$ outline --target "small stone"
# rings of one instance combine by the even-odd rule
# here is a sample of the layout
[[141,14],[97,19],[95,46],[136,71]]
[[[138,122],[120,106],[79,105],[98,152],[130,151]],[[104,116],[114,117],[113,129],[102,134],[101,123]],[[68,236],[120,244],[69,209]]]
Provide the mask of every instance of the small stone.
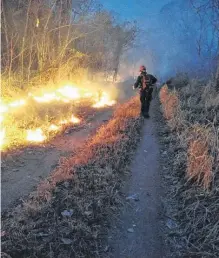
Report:
[[85,215],[88,216],[92,215],[92,211],[85,211]]
[[62,212],[61,213],[63,217],[71,217],[73,215],[73,211],[71,208],[68,212],[68,210],[65,210]]
[[133,228],[129,228],[127,231],[130,233],[134,233],[134,229]]
[[109,250],[109,246],[107,246],[104,248],[104,252],[108,252]]
[[126,196],[126,200],[130,200],[139,201],[139,198],[137,194],[132,194],[134,195],[131,195],[127,197]]
[[40,233],[36,234],[36,236],[42,237],[46,237],[50,235],[48,233],[38,232]]
[[69,245],[72,243],[72,240],[67,238],[63,238],[61,239],[64,244]]
[[172,219],[168,219],[166,223],[166,225],[169,229],[173,229],[177,227],[177,223],[173,220]]

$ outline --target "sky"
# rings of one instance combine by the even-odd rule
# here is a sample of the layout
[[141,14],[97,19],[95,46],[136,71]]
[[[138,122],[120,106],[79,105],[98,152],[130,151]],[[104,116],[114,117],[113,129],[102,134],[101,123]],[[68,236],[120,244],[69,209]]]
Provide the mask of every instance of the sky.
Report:
[[[101,0],[102,5],[107,9],[115,13],[117,17],[123,21],[126,20],[132,21],[136,20],[138,25],[142,29],[150,29],[156,26],[161,8],[168,3],[172,1],[170,0],[112,0]],[[151,50],[148,54],[148,49],[144,45],[139,48],[132,51],[129,57],[131,65],[131,68],[124,64],[121,65],[120,71],[125,71],[125,72],[129,71],[129,74],[132,75],[135,73],[135,69],[138,73],[138,65],[145,64],[148,68],[148,70],[152,72],[156,72],[155,66],[153,60],[153,54]]]
[[156,23],[156,21],[159,15],[160,9],[166,4],[172,1],[170,0],[101,0],[101,2],[105,8],[114,12],[123,20],[136,20],[139,25],[140,26],[144,27],[148,27],[152,22],[152,21]]
[[103,6],[110,10],[112,10],[119,14],[120,17],[124,19],[135,19],[139,21],[147,20],[148,15],[149,16],[157,16],[162,6],[171,1],[169,0],[140,0],[111,0],[100,0],[103,5]]
[[[121,65],[120,70],[133,75],[138,68],[138,66],[143,64],[147,66],[149,72],[163,78],[166,78],[179,72],[188,72],[193,75],[195,71],[201,72],[210,70],[213,59],[208,58],[209,54],[207,45],[208,37],[212,38],[211,33],[211,28],[207,27],[205,32],[200,30],[200,18],[192,7],[190,0],[100,0],[101,4],[118,18],[122,21],[132,21],[136,20],[138,26],[141,30],[141,35],[137,38],[139,46],[134,49],[127,54],[127,59]],[[197,43],[201,38],[202,52],[198,55],[197,47]],[[210,16],[206,16],[207,20]]]

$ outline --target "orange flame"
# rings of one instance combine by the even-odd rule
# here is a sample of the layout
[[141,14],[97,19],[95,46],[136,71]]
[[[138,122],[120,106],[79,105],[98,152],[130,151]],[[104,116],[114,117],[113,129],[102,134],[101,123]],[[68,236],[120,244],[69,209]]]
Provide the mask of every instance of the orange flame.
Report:
[[49,131],[58,131],[60,127],[56,125],[52,124],[49,126]]
[[4,128],[0,130],[0,149],[1,149],[4,143],[5,135],[5,129]]
[[75,124],[80,123],[80,119],[76,117],[73,115],[72,115],[71,119],[69,121],[73,123],[77,123]]
[[[111,106],[115,104],[115,100],[111,100],[110,96],[107,92],[102,92],[100,97],[98,100],[96,91],[90,91],[87,89],[80,88],[75,85],[66,85],[60,88],[50,91],[44,92],[41,94],[36,94],[29,92],[26,99],[19,99],[10,103],[4,103],[0,101],[0,123],[3,123],[7,122],[7,116],[3,117],[8,114],[7,113],[27,105],[29,100],[31,99],[40,104],[41,103],[49,103],[53,102],[58,101],[66,103],[74,102],[75,104],[80,103],[82,99],[87,99],[92,101],[96,104],[93,105],[94,108],[101,108],[107,106]],[[77,124],[81,122],[79,118],[74,115],[71,117],[63,117],[61,121],[56,124],[49,124],[46,129],[44,124],[45,132],[40,128],[30,130],[26,130],[26,140],[32,142],[42,142],[48,139],[47,138],[44,133],[47,132],[57,132],[61,130],[63,125],[73,124]],[[0,130],[0,146],[4,145],[3,144],[3,140],[8,131],[4,130]],[[9,141],[8,145],[9,143],[13,141]]]
[[110,100],[109,95],[107,95],[104,91],[99,101],[92,106],[95,108],[100,108],[106,106],[112,106],[117,102],[114,100]]
[[41,128],[38,128],[34,130],[27,130],[27,141],[36,142],[44,142],[42,141],[46,140],[46,138]]

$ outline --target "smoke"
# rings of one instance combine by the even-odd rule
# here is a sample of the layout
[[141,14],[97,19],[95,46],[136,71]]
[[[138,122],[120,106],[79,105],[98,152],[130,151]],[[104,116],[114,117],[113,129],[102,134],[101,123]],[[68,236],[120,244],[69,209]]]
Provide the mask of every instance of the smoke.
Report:
[[215,32],[210,21],[212,13],[210,12],[203,14],[198,13],[192,5],[190,0],[175,0],[163,5],[152,18],[145,18],[145,21],[140,24],[141,29],[136,42],[137,47],[131,51],[127,52],[120,64],[120,77],[124,80],[131,77],[132,78],[138,75],[138,70],[140,65],[145,65],[149,73],[151,73],[158,77],[159,80],[165,80],[169,77],[174,75],[179,72],[185,72],[193,76],[205,76],[210,74],[215,67],[218,48],[218,32]]

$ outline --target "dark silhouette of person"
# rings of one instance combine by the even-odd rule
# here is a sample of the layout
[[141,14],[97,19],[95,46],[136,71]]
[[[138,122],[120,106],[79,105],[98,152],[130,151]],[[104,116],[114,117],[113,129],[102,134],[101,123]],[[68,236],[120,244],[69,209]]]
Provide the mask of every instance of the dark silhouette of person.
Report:
[[152,99],[153,87],[157,80],[153,75],[147,73],[146,71],[146,67],[142,65],[139,70],[140,74],[137,78],[137,79],[133,87],[133,89],[139,88],[140,90],[140,94],[141,108],[141,112],[140,114],[146,118],[149,118],[149,113],[150,103]]

